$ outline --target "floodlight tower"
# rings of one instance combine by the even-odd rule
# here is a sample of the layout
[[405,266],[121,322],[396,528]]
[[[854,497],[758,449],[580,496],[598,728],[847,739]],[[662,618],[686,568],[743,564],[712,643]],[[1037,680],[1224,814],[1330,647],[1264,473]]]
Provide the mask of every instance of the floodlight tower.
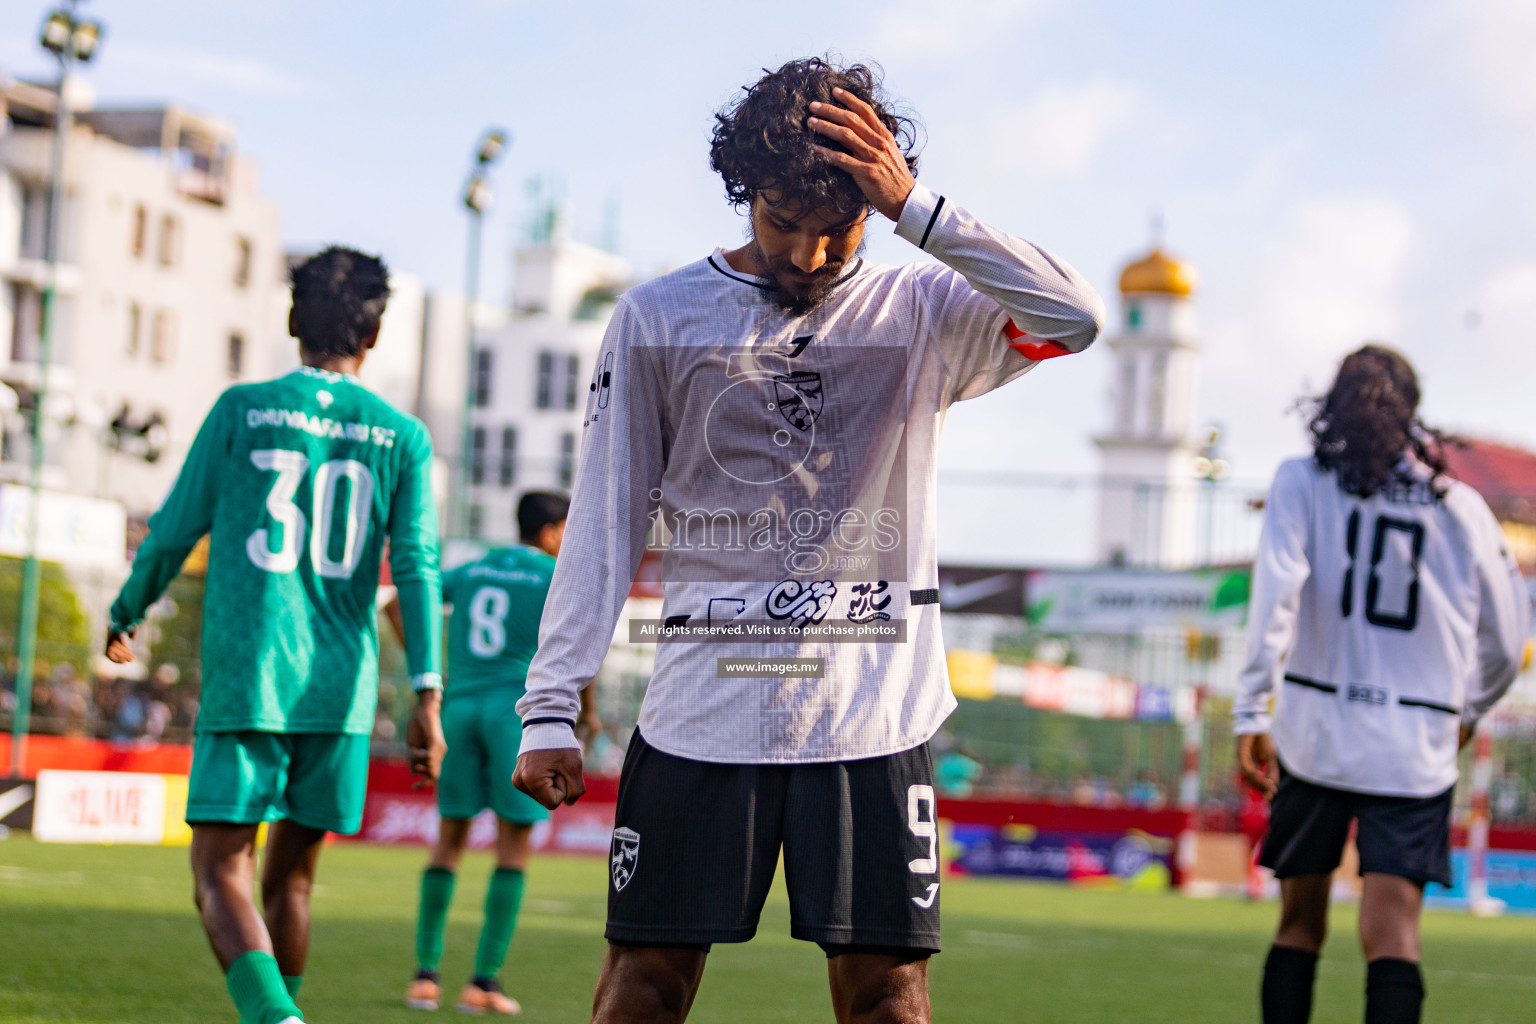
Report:
[[473,430],[473,410],[476,406],[478,357],[475,340],[483,219],[494,199],[488,178],[489,170],[508,144],[508,133],[498,128],[491,128],[482,135],[462,200],[470,215],[466,269],[465,322],[466,354],[466,375],[458,479],[450,520],[453,531],[461,536],[469,532],[470,493],[474,459],[472,448]]
[[56,297],[61,228],[66,186],[65,157],[71,122],[68,101],[69,77],[76,63],[87,63],[94,57],[103,32],[102,23],[76,15],[78,0],[67,0],[48,14],[41,29],[39,44],[57,60],[59,68],[51,165],[51,181],[44,247],[46,275],[41,298],[41,320],[38,353],[37,385],[30,417],[30,485],[26,554],[17,642],[18,661],[17,702],[13,718],[12,775],[22,774],[34,676],[40,589],[40,566],[36,552],[40,514],[41,482],[44,463],[45,416],[52,342],[56,318]]

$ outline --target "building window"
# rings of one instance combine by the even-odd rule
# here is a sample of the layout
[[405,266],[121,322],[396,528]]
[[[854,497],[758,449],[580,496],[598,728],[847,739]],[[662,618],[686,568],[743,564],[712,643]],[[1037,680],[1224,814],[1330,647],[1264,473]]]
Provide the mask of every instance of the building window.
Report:
[[142,333],[142,310],[139,304],[135,302],[129,304],[127,314],[126,354],[130,357],[136,356],[140,349]]
[[487,440],[485,428],[476,427],[472,429],[471,440],[470,483],[477,486],[484,482],[486,458],[486,444]]
[[467,511],[467,530],[471,538],[477,538],[482,535],[484,512],[483,507],[477,504],[471,504]]
[[505,427],[502,432],[498,482],[502,488],[510,487],[514,483],[516,471],[516,430],[511,427]]
[[180,241],[179,236],[179,226],[175,217],[169,213],[161,218],[157,252],[157,262],[164,267],[170,267],[176,265]]
[[1143,321],[1143,311],[1140,303],[1131,303],[1126,310],[1126,325],[1128,330],[1133,332],[1139,330]]
[[490,402],[492,363],[492,353],[486,349],[480,349],[476,351],[475,362],[475,372],[473,386],[473,403],[475,407],[485,408]]
[[227,370],[229,378],[237,381],[243,375],[244,337],[240,332],[231,332],[227,339]]
[[45,254],[48,213],[48,200],[51,190],[37,187],[28,187],[24,185],[21,190],[21,220],[19,242],[19,255],[23,258],[41,259]]
[[1135,353],[1126,353],[1121,356],[1120,371],[1120,379],[1117,398],[1116,425],[1120,434],[1128,434],[1133,431],[1135,422],[1137,375]]
[[536,387],[536,409],[547,409],[551,407],[552,399],[554,364],[554,355],[546,350],[538,354]]
[[564,409],[573,411],[577,406],[578,389],[580,382],[578,377],[579,369],[579,360],[577,356],[571,355],[566,358],[566,372],[564,402]]
[[175,312],[168,310],[162,310],[156,313],[153,323],[150,341],[150,358],[155,363],[164,364],[173,360],[175,355],[177,326]]
[[1154,436],[1162,436],[1165,430],[1168,398],[1168,384],[1169,356],[1165,353],[1159,353],[1154,357],[1152,368],[1148,417],[1149,432]]
[[11,294],[13,315],[10,359],[15,362],[33,362],[37,360],[40,343],[41,325],[41,297],[38,290],[25,283],[12,283]]
[[253,256],[253,250],[251,240],[240,236],[236,241],[236,259],[233,280],[236,287],[245,288],[249,285]]
[[141,204],[135,206],[132,217],[131,238],[130,243],[131,255],[135,258],[142,258],[146,249],[148,228],[148,216],[146,208]]
[[560,454],[558,469],[559,487],[568,488],[572,485],[576,442],[576,435],[571,432],[564,432],[561,436]]

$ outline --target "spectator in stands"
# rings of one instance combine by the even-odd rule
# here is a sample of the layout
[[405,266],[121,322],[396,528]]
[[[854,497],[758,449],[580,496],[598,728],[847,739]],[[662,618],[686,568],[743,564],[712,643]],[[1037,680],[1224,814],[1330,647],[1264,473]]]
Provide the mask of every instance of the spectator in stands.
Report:
[[118,679],[113,688],[117,710],[112,722],[110,738],[115,741],[133,741],[143,734],[147,711],[147,706],[143,696],[137,691],[130,680]]

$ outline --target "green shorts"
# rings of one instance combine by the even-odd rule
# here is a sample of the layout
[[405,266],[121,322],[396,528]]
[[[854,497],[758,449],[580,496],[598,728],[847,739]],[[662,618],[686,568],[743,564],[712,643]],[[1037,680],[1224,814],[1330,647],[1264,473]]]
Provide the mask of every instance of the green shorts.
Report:
[[332,733],[300,734],[243,731],[199,733],[195,739],[190,775],[186,818],[187,824],[210,823],[248,824],[285,819],[313,828],[345,834],[356,833],[361,826],[369,764],[370,736]]
[[515,824],[531,825],[549,818],[547,809],[514,787],[511,780],[521,740],[522,726],[514,706],[523,693],[521,686],[504,690],[445,696],[442,718],[447,748],[438,785],[438,804],[441,817],[452,819],[470,819],[489,806],[499,818]]

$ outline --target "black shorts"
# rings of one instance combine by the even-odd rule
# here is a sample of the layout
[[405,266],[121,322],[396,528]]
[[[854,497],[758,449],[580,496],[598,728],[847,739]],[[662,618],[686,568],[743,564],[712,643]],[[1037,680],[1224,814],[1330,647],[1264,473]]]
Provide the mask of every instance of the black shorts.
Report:
[[669,755],[648,745],[636,730],[624,761],[611,848],[607,940],[620,944],[706,947],[713,942],[743,942],[754,936],[782,849],[791,911],[791,936],[821,944],[828,955],[872,949],[936,952],[940,949],[938,847],[932,763],[927,744],[889,756],[835,763],[778,765],[706,763]]
[[1308,783],[1281,769],[1279,789],[1272,802],[1269,828],[1262,845],[1258,863],[1273,870],[1277,878],[1330,873],[1339,866],[1352,819],[1358,823],[1356,839],[1361,874],[1380,873],[1402,877],[1420,883],[1433,882],[1450,886],[1450,819],[1454,786],[1439,795],[1421,798],[1384,796],[1343,790]]

